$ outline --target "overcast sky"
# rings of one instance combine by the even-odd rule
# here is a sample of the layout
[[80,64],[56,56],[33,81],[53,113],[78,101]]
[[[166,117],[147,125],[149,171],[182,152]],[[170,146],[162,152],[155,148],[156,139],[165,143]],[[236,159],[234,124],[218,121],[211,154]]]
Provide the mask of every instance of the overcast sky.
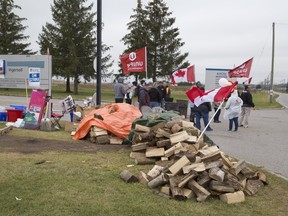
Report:
[[[287,82],[288,76],[288,0],[282,0],[203,0],[199,1],[193,0],[166,0],[169,10],[176,19],[174,26],[179,28],[180,33],[180,37],[185,44],[180,51],[189,52],[188,59],[190,63],[195,65],[195,70],[196,80],[203,82],[205,81],[205,68],[215,68],[230,69],[240,65],[244,62],[254,56],[254,59],[250,75],[253,77],[252,83],[256,84],[262,81],[271,74],[272,50],[272,23],[275,22],[275,46],[274,83]],[[104,24],[104,28],[102,34],[103,43],[113,47],[111,53],[114,60],[115,60],[114,71],[118,71],[117,64],[118,58],[125,48],[123,44],[120,40],[127,32],[127,25],[133,12],[133,8],[136,8],[137,0],[102,0],[102,20]],[[14,0],[15,4],[19,5],[23,9],[16,12],[19,16],[28,19],[22,24],[29,27],[24,33],[30,36],[31,49],[39,51],[38,43],[37,45],[38,36],[46,22],[52,23],[51,8],[52,0]],[[93,2],[95,11],[97,10],[97,0],[87,2]],[[142,0],[145,6],[149,0]]]

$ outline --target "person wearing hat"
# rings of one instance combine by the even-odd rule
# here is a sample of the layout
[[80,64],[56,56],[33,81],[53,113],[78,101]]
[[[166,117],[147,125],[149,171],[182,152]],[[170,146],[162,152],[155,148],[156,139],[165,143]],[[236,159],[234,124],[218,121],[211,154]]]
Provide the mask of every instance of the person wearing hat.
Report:
[[118,79],[118,83],[114,86],[115,99],[115,103],[123,103],[126,92],[127,93],[126,91],[123,82],[124,84],[124,79],[123,77],[119,77]]

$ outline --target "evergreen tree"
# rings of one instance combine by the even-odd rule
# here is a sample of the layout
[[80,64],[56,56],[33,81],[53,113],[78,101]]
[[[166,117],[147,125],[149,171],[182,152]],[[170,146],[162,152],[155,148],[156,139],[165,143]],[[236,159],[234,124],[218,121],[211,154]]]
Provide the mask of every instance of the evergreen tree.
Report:
[[[123,52],[123,55],[144,47],[147,45],[147,38],[148,36],[145,27],[145,22],[147,21],[146,14],[142,7],[142,3],[141,0],[137,0],[137,5],[136,9],[133,10],[134,14],[130,16],[131,21],[127,24],[127,28],[129,32],[130,33],[126,34],[121,40],[125,43],[123,44],[129,47]],[[136,81],[139,78],[144,78],[146,74],[142,73],[130,73],[136,77]],[[120,67],[121,69],[121,65],[119,65]],[[120,71],[122,72],[122,68]]]
[[0,53],[3,54],[33,54],[37,53],[29,49],[30,43],[25,43],[29,37],[30,36],[25,36],[23,33],[27,26],[22,26],[22,22],[28,20],[25,18],[21,18],[14,12],[17,9],[21,10],[21,7],[15,4],[13,0],[1,0],[0,3],[0,12],[1,10],[0,17]]
[[[41,49],[41,53],[45,53],[48,47],[49,48],[50,54],[53,55],[53,75],[64,77],[66,80],[66,92],[71,92],[70,85],[70,79],[74,78],[74,94],[78,94],[78,86],[80,82],[80,77],[83,77],[86,82],[97,77],[93,68],[93,61],[96,55],[97,42],[96,39],[96,21],[94,20],[95,14],[91,12],[93,4],[85,6],[86,0],[54,0],[54,5],[51,6],[53,20],[55,24],[46,23],[45,27],[42,27],[42,32],[39,36],[38,41]],[[107,55],[102,58],[102,78],[106,75],[113,62],[110,63],[111,55]],[[102,51],[108,51],[111,47],[102,44]]]
[[[171,73],[177,69],[189,66],[189,62],[185,60],[188,55],[188,53],[181,54],[180,49],[184,44],[179,37],[179,29],[172,26],[175,24],[175,18],[170,17],[172,14],[166,4],[163,0],[151,0],[145,8],[146,9],[142,9],[141,1],[139,0],[138,1],[137,9],[135,10],[136,14],[130,17],[134,20],[128,23],[128,27],[129,33],[123,37],[124,44],[128,46],[127,51],[131,51],[136,48],[140,48],[147,46],[148,77],[153,79],[154,83],[157,77],[163,77],[167,78],[170,77]],[[140,3],[141,7],[138,7]]]

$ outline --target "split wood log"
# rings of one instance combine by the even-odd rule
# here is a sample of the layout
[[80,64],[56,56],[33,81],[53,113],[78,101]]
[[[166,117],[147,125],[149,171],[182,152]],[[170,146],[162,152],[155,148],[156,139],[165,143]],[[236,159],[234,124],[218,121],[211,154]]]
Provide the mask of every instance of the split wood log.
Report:
[[237,177],[228,172],[226,172],[225,179],[226,182],[236,190],[239,191],[239,190],[243,191],[245,187],[245,183],[243,186],[243,182],[240,182]]
[[112,137],[111,135],[110,140],[110,144],[113,145],[121,145],[123,143],[123,139],[122,139],[118,137],[113,137],[115,136]]
[[158,130],[156,132],[156,137],[163,137],[170,138],[170,136],[171,134],[160,128],[158,128]]
[[103,135],[108,135],[108,134],[107,130],[101,129],[102,128],[93,127],[92,129],[91,127],[90,135],[91,137],[95,137]]
[[136,123],[135,128],[134,130],[138,132],[145,132],[149,133],[151,129],[150,127],[145,126],[137,124]]
[[203,162],[199,163],[193,163],[189,165],[183,167],[183,173],[186,174],[192,171],[193,170],[197,172],[202,172],[206,170],[205,166]]
[[131,145],[132,151],[139,151],[146,150],[148,145],[148,142],[142,142],[144,143],[140,143]]
[[173,146],[165,151],[165,156],[168,157],[172,156],[175,152],[178,148],[179,149],[183,148],[182,144],[179,142],[179,143]]
[[209,177],[217,181],[222,182],[223,182],[225,175],[225,174],[221,169],[217,167],[214,167],[210,169],[209,172]]
[[244,192],[244,193],[248,195],[252,195],[256,194],[261,187],[264,187],[264,185],[262,181],[258,179],[259,180],[248,180],[245,187]]
[[142,171],[140,171],[139,175],[138,179],[139,177],[139,182],[145,185],[147,185],[149,181],[147,177],[146,173],[145,173]]
[[195,199],[200,202],[202,201],[205,201],[211,194],[210,192],[196,182],[196,181],[192,179],[190,180],[189,180],[187,185],[189,189],[190,189],[195,193],[197,198]]
[[102,136],[97,136],[96,139],[96,143],[99,144],[110,144],[110,140],[108,135],[100,135]]
[[162,139],[164,140],[160,140],[156,142],[157,147],[160,147],[158,148],[162,147],[169,148],[171,145],[170,139]]
[[145,157],[145,153],[143,152],[133,152],[133,150],[130,154],[130,158],[134,158],[133,159],[140,157]]
[[165,194],[169,196],[170,196],[170,187],[168,186],[163,186],[160,188],[160,192]]
[[185,128],[195,128],[194,123],[189,121],[182,121],[182,127]]
[[179,173],[183,167],[189,164],[190,164],[190,163],[189,159],[185,156],[183,156],[170,167],[169,166],[169,171],[173,174],[171,175],[175,175]]
[[209,146],[209,147],[199,150],[200,154],[201,158],[202,157],[215,153],[219,152],[219,148],[216,146]]
[[210,183],[210,188],[213,192],[214,191],[222,193],[231,193],[235,191],[235,189],[227,183],[213,180]]
[[255,172],[253,170],[246,166],[247,167],[245,167],[241,170],[241,174],[242,174],[247,178],[252,178],[255,174]]
[[183,188],[188,182],[190,179],[193,179],[197,177],[198,175],[198,173],[196,172],[192,172],[188,174],[183,177],[178,184],[179,189],[180,188]]
[[185,140],[185,143],[193,144],[196,143],[197,139],[197,136],[188,135],[189,137],[189,138]]
[[220,200],[224,202],[224,203],[231,204],[243,202],[245,201],[245,196],[243,192],[244,191],[239,191],[232,193],[228,193],[222,194],[219,196]]
[[137,182],[138,182],[138,178],[131,173],[127,170],[123,170],[120,174],[120,176],[126,183]]
[[146,151],[145,155],[147,158],[154,157],[161,157],[165,155],[165,149],[163,148],[158,148],[150,147],[146,149]]
[[178,124],[174,124],[171,129],[171,131],[173,134],[178,132],[183,128]]
[[216,152],[214,152],[203,157],[201,157],[201,161],[205,163],[218,160],[222,157],[221,156],[220,151]]
[[260,180],[266,185],[268,185],[268,181],[266,175],[262,172],[258,171],[257,170],[256,175],[259,179]]
[[167,174],[163,173],[160,174],[160,175],[148,182],[148,186],[151,188],[155,188],[159,186],[163,185],[168,182],[168,178]]
[[223,164],[222,160],[216,160],[218,161],[214,161],[205,163],[205,167],[207,170],[215,167],[221,168],[223,165]]
[[170,141],[172,145],[179,142],[187,140],[189,137],[189,136],[186,131],[183,131],[173,134],[170,135]]
[[234,163],[233,165],[229,170],[232,174],[237,175],[239,172],[240,174],[240,171],[246,167],[246,164],[244,160],[242,160],[238,161],[235,165]]
[[209,186],[212,179],[211,179],[207,173],[205,172],[206,174],[203,175],[203,173],[199,178],[198,176],[197,182],[198,184],[205,188],[209,188],[207,187]]
[[194,194],[192,190],[186,188],[182,188],[183,193],[186,198],[189,199],[193,198],[194,196]]
[[173,198],[177,200],[183,200],[187,199],[185,195],[184,196],[184,192],[183,189],[178,187],[178,181],[177,177],[173,176],[169,178],[170,187],[171,193]]
[[164,169],[164,167],[158,165],[154,165],[152,169],[147,173],[147,175],[150,179],[154,179],[155,178],[159,175],[160,175],[160,174]]
[[135,164],[140,165],[155,164],[156,160],[155,158],[138,157],[136,157],[135,160]]
[[224,153],[221,153],[221,156],[223,164],[224,164],[229,168],[231,168],[233,165],[231,161],[230,162],[229,158],[224,155]]

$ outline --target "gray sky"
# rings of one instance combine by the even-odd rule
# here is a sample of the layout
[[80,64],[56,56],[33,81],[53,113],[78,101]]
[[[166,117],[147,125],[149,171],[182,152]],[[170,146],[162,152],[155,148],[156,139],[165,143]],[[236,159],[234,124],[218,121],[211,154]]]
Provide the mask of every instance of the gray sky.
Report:
[[[179,27],[180,37],[185,44],[180,51],[189,52],[188,59],[190,63],[195,65],[195,70],[196,80],[203,82],[205,81],[205,68],[218,68],[229,69],[240,65],[244,62],[254,56],[254,60],[250,74],[253,78],[252,83],[256,84],[262,81],[269,76],[271,72],[272,52],[272,23],[275,22],[275,46],[274,83],[287,82],[288,76],[288,0],[282,0],[203,0],[199,1],[193,0],[166,0],[167,5],[172,13],[172,17],[177,18],[174,27]],[[120,40],[127,32],[127,24],[133,11],[136,6],[137,0],[102,0],[102,20],[104,24],[104,28],[102,34],[103,43],[113,47],[111,52],[112,56],[115,61],[114,67],[114,71],[118,71],[117,63],[119,56],[125,48],[123,44]],[[29,19],[22,24],[29,26],[25,33],[30,36],[31,49],[35,50],[39,50],[37,42],[38,36],[46,22],[52,22],[50,6],[53,2],[52,0],[14,0],[14,3],[22,7],[21,11],[17,10],[17,15]],[[94,2],[94,9],[97,10],[97,0],[87,2]],[[148,0],[142,0],[143,4],[147,4]]]

